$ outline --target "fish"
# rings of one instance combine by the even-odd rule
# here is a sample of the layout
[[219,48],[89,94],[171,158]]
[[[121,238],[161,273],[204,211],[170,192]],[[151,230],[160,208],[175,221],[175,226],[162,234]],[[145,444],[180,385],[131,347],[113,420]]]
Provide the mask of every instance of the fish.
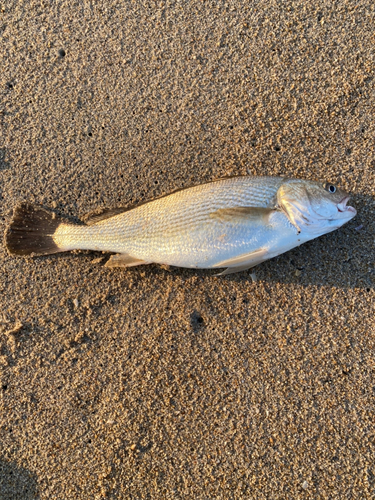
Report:
[[327,181],[315,181],[279,176],[237,176],[217,180],[176,191],[131,208],[123,207],[106,210],[89,218],[85,223],[73,223],[39,206],[24,202],[15,207],[12,218],[5,232],[5,245],[10,255],[23,256],[39,256],[75,250],[92,250],[112,253],[105,266],[111,268],[125,268],[154,263],[166,266],[200,269],[224,269],[220,276],[249,269],[302,244],[339,228],[357,215],[356,209],[347,204],[350,197],[345,191]]

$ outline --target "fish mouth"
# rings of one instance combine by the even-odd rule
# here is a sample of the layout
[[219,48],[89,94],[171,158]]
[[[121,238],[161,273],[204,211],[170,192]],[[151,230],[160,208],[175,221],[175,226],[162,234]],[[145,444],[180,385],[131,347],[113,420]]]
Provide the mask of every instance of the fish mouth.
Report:
[[348,200],[349,202],[350,196],[346,196],[337,206],[337,208],[340,213],[349,212],[356,214],[356,210],[355,208],[351,206],[347,206],[347,205]]

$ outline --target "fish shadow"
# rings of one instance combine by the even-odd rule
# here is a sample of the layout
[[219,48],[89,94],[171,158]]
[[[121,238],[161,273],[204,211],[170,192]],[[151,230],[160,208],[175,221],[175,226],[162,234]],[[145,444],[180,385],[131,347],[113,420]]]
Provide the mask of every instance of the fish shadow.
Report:
[[37,500],[40,498],[36,476],[26,469],[12,462],[10,462],[0,458],[0,500],[14,500],[18,499],[27,500]]

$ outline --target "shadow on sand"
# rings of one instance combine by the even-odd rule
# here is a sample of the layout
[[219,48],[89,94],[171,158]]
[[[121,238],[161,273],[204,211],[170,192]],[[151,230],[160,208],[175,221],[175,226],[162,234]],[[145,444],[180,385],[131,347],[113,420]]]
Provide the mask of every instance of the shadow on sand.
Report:
[[0,500],[36,500],[40,498],[38,490],[36,477],[27,470],[13,463],[0,458]]

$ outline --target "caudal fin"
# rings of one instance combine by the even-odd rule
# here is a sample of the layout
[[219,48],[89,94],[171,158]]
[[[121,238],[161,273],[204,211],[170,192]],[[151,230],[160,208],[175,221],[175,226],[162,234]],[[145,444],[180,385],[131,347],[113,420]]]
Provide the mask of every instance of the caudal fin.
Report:
[[46,255],[60,252],[65,250],[58,247],[54,241],[53,236],[57,228],[63,221],[54,213],[28,203],[22,203],[15,208],[12,220],[5,234],[5,244],[10,254],[23,256],[30,255]]

